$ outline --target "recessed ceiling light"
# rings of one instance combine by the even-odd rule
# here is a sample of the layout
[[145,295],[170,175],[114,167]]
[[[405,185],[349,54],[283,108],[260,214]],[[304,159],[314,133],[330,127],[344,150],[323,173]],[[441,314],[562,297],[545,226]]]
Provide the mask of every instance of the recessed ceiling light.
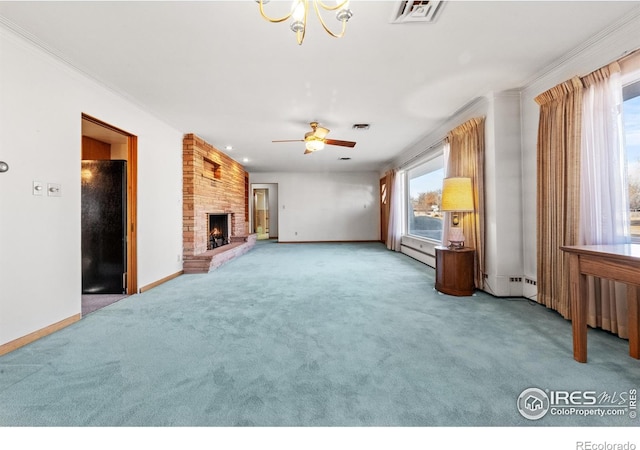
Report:
[[366,123],[357,123],[352,125],[352,128],[358,130],[367,130],[370,128],[370,124]]
[[339,157],[338,160],[345,161],[353,159],[350,157]]
[[225,150],[229,151],[233,150],[233,147],[231,145],[227,145],[226,147],[225,145]]
[[249,159],[245,157],[244,159],[243,157],[243,162],[245,163],[249,162]]

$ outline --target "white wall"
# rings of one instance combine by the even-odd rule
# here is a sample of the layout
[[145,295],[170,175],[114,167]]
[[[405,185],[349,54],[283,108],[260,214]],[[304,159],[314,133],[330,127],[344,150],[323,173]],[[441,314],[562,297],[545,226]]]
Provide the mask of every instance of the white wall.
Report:
[[[10,164],[10,170],[0,176],[0,345],[81,313],[80,191],[81,131],[81,114],[85,113],[138,136],[138,287],[143,286],[182,270],[182,133],[164,123],[6,29],[0,28],[0,159]],[[33,196],[31,186],[33,180],[62,184],[62,197]]]
[[250,173],[251,184],[268,183],[278,183],[278,235],[279,242],[320,241],[356,241],[379,240],[379,175],[375,172],[340,172],[336,173]]
[[[523,247],[524,277],[536,280],[537,267],[536,232],[536,191],[537,181],[536,164],[536,152],[539,112],[539,108],[534,99],[537,95],[574,76],[583,76],[621,57],[627,52],[640,48],[640,16],[636,11],[635,15],[630,15],[624,24],[617,24],[602,33],[597,41],[586,43],[583,48],[569,55],[561,62],[530,83],[521,93],[522,164],[522,182],[523,210]],[[532,296],[536,294],[536,288],[525,284],[525,296]]]
[[485,126],[486,138],[485,161],[485,199],[486,269],[485,290],[498,296],[522,296],[523,262],[522,243],[521,147],[520,118],[520,95],[516,90],[488,95],[489,107]]

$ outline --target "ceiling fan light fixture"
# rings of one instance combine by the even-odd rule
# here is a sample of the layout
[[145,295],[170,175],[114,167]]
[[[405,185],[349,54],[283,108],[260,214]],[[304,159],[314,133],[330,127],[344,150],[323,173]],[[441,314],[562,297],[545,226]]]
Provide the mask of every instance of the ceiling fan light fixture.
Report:
[[321,150],[324,148],[324,142],[321,140],[313,139],[315,140],[308,140],[305,145],[306,150],[313,152]]
[[305,149],[304,154],[309,154],[323,149],[325,145],[338,146],[353,148],[356,144],[356,142],[350,141],[331,139],[327,139],[326,136],[330,130],[319,126],[317,122],[309,122],[312,130],[304,134],[304,139],[273,140],[274,143],[287,142],[305,142]]
[[326,137],[330,130],[326,128],[317,126],[314,132],[314,136],[318,139],[323,139]]

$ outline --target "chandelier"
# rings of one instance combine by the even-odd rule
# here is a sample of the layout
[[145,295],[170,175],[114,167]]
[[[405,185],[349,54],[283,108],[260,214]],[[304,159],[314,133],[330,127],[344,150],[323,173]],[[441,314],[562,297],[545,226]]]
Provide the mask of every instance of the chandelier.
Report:
[[[347,21],[354,15],[348,7],[349,0],[336,0],[336,4],[333,6],[325,4],[322,0],[293,0],[292,6],[290,12],[283,17],[273,18],[267,15],[264,10],[264,5],[270,0],[255,0],[259,5],[260,13],[262,17],[272,23],[280,23],[292,18],[290,29],[296,33],[297,43],[301,45],[304,39],[307,26],[307,18],[311,3],[320,22],[325,31],[333,37],[340,38],[345,34]],[[336,11],[336,19],[342,23],[341,31],[336,33],[331,30],[324,21],[321,11]]]

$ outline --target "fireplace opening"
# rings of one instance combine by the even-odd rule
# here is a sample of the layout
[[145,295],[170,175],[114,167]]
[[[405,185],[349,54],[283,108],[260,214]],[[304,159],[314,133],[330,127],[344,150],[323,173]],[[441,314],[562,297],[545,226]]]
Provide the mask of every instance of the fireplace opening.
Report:
[[224,245],[229,244],[230,240],[229,233],[230,226],[229,224],[230,214],[208,214],[208,221],[209,227],[208,242],[207,249],[211,250]]

